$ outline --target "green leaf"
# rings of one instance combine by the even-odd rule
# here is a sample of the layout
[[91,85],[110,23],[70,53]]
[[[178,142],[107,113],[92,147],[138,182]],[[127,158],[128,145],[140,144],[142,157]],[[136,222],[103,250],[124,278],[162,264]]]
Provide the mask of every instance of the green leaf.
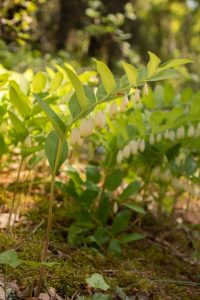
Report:
[[140,182],[136,181],[134,181],[130,183],[123,191],[119,198],[120,201],[122,201],[129,198],[132,194],[136,193],[140,188]]
[[106,194],[102,194],[104,195],[102,196],[98,207],[97,214],[97,216],[99,220],[102,224],[107,222],[106,221],[108,220],[111,208],[111,204],[110,203],[109,198]]
[[146,214],[146,211],[140,206],[136,204],[124,204],[124,206],[132,210],[141,214]]
[[28,134],[28,132],[22,121],[17,118],[17,116],[15,116],[11,111],[7,112],[9,113],[9,117],[13,125],[14,129],[17,134],[19,139],[22,141],[24,141]]
[[4,74],[0,74],[0,87],[1,87],[7,83],[9,76],[9,74],[7,73],[2,73]]
[[145,235],[138,233],[132,233],[130,234],[129,234],[122,236],[119,240],[121,244],[126,244],[131,242],[140,240],[145,238]]
[[18,257],[16,252],[12,249],[1,253],[0,254],[0,264],[12,267],[12,268],[16,268],[17,266],[21,264],[21,260]]
[[111,191],[113,191],[121,184],[123,177],[123,175],[121,171],[119,170],[115,170],[107,176],[105,182],[105,188]]
[[6,151],[6,145],[3,137],[0,133],[0,158]]
[[103,290],[103,291],[107,291],[109,288],[110,287],[106,282],[101,274],[95,273],[90,277],[88,279],[87,277],[86,281],[89,286],[93,288],[97,288]]
[[148,77],[150,77],[156,73],[158,69],[159,65],[161,61],[156,55],[149,51],[148,53],[150,58],[150,59],[147,65],[148,75]]
[[160,66],[159,70],[165,70],[171,68],[177,67],[184,64],[193,63],[193,60],[189,59],[174,59],[170,60],[164,63]]
[[41,107],[52,124],[54,128],[60,137],[62,137],[64,136],[66,131],[66,127],[64,123],[62,121],[57,115],[50,107],[50,106],[41,99],[39,95],[35,94],[34,95],[37,101]]
[[120,255],[122,250],[120,244],[119,240],[115,239],[112,239],[109,244],[109,247],[108,248],[110,252],[114,253],[114,254],[119,256]]
[[[50,132],[46,139],[45,144],[45,153],[47,157],[49,162],[50,168],[53,174],[55,168],[56,158],[57,153],[59,144],[59,137],[56,132],[57,131],[53,131],[51,132]],[[66,140],[65,140],[63,145],[62,148],[59,161],[57,162],[57,166],[56,171],[58,170],[66,159],[68,154],[68,145]]]
[[88,165],[86,169],[86,174],[87,180],[93,181],[94,183],[98,183],[100,181],[101,177],[100,171],[98,167],[94,165]]
[[100,76],[104,87],[108,95],[112,93],[115,89],[116,85],[114,77],[112,73],[108,67],[104,62],[94,59],[95,63],[96,61],[97,72],[98,72]]
[[54,76],[51,82],[50,87],[50,91],[53,92],[58,90],[56,89],[59,89],[62,83],[64,77],[62,72],[57,72]]
[[124,210],[118,213],[113,222],[111,229],[112,234],[114,234],[114,235],[124,230],[128,226],[131,214],[130,210],[126,210],[128,209]]
[[109,295],[103,294],[95,293],[92,298],[92,300],[112,300],[112,297]]
[[43,72],[39,72],[33,77],[32,84],[32,89],[33,93],[39,93],[43,91],[45,87],[46,83],[46,77],[44,73]]
[[70,68],[66,66],[64,66],[64,70],[65,69],[70,80],[74,88],[76,95],[78,99],[79,104],[82,109],[86,108],[88,106],[89,102],[86,96],[84,91],[84,87],[80,80],[79,79],[76,73]]
[[[192,103],[191,108],[189,114],[193,116],[200,116],[200,103],[199,98],[198,96]],[[198,95],[199,96],[200,96],[200,94]]]
[[107,230],[103,227],[98,227],[94,234],[94,236],[98,244],[102,244],[106,242],[109,239],[109,235]]
[[12,81],[10,82],[9,91],[9,97],[11,102],[16,109],[22,117],[26,118],[26,117],[30,115],[31,109],[29,106],[26,96],[21,92],[16,82]]
[[177,78],[179,77],[179,72],[177,70],[171,69],[166,69],[168,70],[164,70],[159,72],[159,71],[153,76],[147,79],[146,81],[151,82],[170,79]]
[[125,62],[122,62],[124,70],[125,70],[126,74],[130,84],[136,86],[137,86],[138,71],[137,70],[134,66]]

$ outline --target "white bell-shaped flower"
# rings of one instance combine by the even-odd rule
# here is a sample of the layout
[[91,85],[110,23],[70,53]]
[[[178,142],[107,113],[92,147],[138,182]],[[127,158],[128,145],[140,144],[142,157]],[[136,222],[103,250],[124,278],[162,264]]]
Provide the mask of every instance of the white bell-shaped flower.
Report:
[[101,129],[105,127],[106,121],[105,113],[102,111],[98,111],[95,116],[94,121],[94,125],[95,123],[96,128]]
[[195,135],[195,129],[193,125],[192,125],[188,128],[187,135],[189,137],[194,137]]
[[143,92],[144,96],[147,96],[149,93],[148,86],[146,82],[145,83],[143,87]]
[[122,101],[120,106],[120,110],[121,112],[125,112],[127,107],[128,107],[129,101],[127,96],[125,96]]
[[93,132],[94,127],[94,123],[93,119],[89,118],[90,119],[83,119],[80,125],[80,129],[79,127],[80,132],[80,136],[82,137],[86,137],[90,136]]
[[145,149],[145,140],[141,140],[139,144],[139,149],[142,153]]
[[129,144],[125,146],[123,150],[123,157],[128,158],[129,158],[129,157],[131,154],[131,148]]
[[164,133],[164,137],[165,139],[169,139],[169,130],[166,130]]
[[139,101],[141,97],[140,96],[141,91],[138,89],[136,89],[135,92],[134,97],[136,101]]
[[75,127],[75,128],[72,129],[70,136],[70,143],[72,146],[77,145],[81,146],[83,142],[82,138],[81,140],[79,129]]
[[116,103],[114,102],[113,102],[110,107],[109,110],[109,115],[110,119],[113,119],[117,113],[118,111],[118,107]]
[[175,133],[173,130],[169,132],[169,140],[171,141],[175,141],[176,138]]
[[162,134],[160,133],[159,132],[156,136],[156,139],[157,143],[161,142],[162,138]]
[[131,152],[133,155],[134,155],[138,153],[138,150],[139,144],[137,140],[133,140],[130,142]]
[[178,128],[177,131],[176,135],[177,139],[181,139],[184,138],[185,134],[185,130],[184,126],[182,126]]
[[149,140],[150,145],[153,145],[155,142],[155,138],[153,134],[151,134]]

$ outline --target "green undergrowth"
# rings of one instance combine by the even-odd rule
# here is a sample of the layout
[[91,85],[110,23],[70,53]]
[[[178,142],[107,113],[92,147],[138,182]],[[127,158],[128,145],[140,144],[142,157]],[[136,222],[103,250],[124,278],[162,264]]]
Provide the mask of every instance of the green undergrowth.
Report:
[[[189,251],[189,257],[177,258],[176,249],[179,241],[183,244],[184,235],[181,233],[176,233],[176,238],[172,236],[173,243],[171,248],[166,247],[149,239],[133,243],[123,249],[123,254],[119,257],[114,256],[109,253],[102,254],[96,250],[91,248],[87,248],[77,249],[69,246],[60,240],[56,241],[55,236],[52,243],[51,242],[46,272],[44,290],[49,287],[54,287],[59,295],[66,297],[71,297],[76,293],[79,295],[91,296],[84,279],[95,273],[100,273],[111,287],[107,293],[112,294],[112,298],[116,298],[116,286],[121,288],[130,296],[143,294],[149,299],[184,299],[200,299],[200,286],[193,286],[194,283],[198,285],[200,274],[200,266],[193,264]],[[21,290],[28,290],[28,296],[31,297],[33,289],[37,283],[41,246],[42,234],[42,230],[35,234],[23,236],[22,232],[16,232],[12,237],[3,232],[0,235],[0,252],[12,248],[16,249],[19,257],[23,260],[23,264],[15,270],[9,270],[9,281],[15,280],[18,284]],[[186,241],[184,248],[186,251]]]

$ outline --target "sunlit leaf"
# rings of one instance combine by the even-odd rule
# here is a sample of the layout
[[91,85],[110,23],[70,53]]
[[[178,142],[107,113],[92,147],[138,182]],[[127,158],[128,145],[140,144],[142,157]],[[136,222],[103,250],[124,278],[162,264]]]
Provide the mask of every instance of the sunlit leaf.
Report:
[[104,62],[94,59],[95,63],[96,61],[97,72],[98,72],[100,76],[104,87],[107,93],[107,94],[111,94],[115,89],[116,85],[114,77],[112,73],[108,67]]

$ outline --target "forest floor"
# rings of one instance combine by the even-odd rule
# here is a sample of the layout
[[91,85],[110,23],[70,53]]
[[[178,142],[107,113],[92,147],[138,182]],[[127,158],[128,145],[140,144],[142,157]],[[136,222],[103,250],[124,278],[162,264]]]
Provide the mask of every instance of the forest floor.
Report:
[[[65,299],[77,299],[78,295],[89,297],[96,291],[88,287],[85,279],[95,273],[100,273],[111,288],[105,294],[110,294],[113,299],[119,299],[126,300],[131,299],[146,300],[151,299],[196,300],[200,300],[200,263],[199,259],[200,249],[200,229],[198,225],[177,225],[163,221],[162,225],[152,217],[141,226],[146,233],[146,239],[132,243],[124,248],[121,256],[116,257],[107,252],[101,253],[97,249],[84,247],[79,249],[75,247],[69,247],[66,242],[65,231],[54,224],[48,256],[49,263],[46,267],[45,280],[42,299],[48,300],[48,291],[50,287],[54,288],[59,296]],[[13,248],[17,251],[18,255],[23,261],[22,265],[14,270],[9,269],[7,286],[10,286],[13,291],[9,299],[13,300],[19,297],[25,299],[33,297],[38,278],[40,256],[44,234],[45,225],[42,220],[41,215],[41,210],[34,210],[15,227],[12,235],[8,235],[3,229],[0,233],[0,252]],[[125,292],[128,298],[122,293]],[[1,278],[0,283],[4,281]]]
[[[57,300],[66,299],[76,300],[80,295],[91,299],[95,292],[111,295],[112,299],[131,300],[200,300],[200,206],[198,201],[193,201],[188,209],[185,222],[179,224],[173,220],[167,219],[158,220],[150,214],[143,220],[140,228],[146,234],[146,238],[132,243],[124,247],[121,256],[114,256],[105,249],[101,250],[91,247],[70,247],[67,243],[67,225],[65,214],[62,208],[59,208],[59,195],[57,195],[57,209],[54,214],[53,227],[48,255],[48,263],[45,267],[45,280],[41,300],[50,300],[48,295],[50,288],[56,289]],[[9,300],[26,299],[34,298],[34,290],[37,285],[40,263],[40,256],[45,234],[45,221],[47,206],[45,191],[42,200],[37,196],[26,196],[25,205],[22,203],[25,208],[13,229],[12,235],[6,233],[2,220],[7,213],[4,200],[11,197],[12,193],[0,190],[0,242],[0,253],[9,249],[15,249],[19,257],[23,261],[21,265],[15,269],[8,269],[7,285],[10,289]],[[86,279],[95,273],[101,274],[110,287],[108,291],[104,292],[90,288],[86,283]],[[0,299],[2,294],[3,274],[0,270]],[[179,206],[176,220],[180,215],[181,208]]]

